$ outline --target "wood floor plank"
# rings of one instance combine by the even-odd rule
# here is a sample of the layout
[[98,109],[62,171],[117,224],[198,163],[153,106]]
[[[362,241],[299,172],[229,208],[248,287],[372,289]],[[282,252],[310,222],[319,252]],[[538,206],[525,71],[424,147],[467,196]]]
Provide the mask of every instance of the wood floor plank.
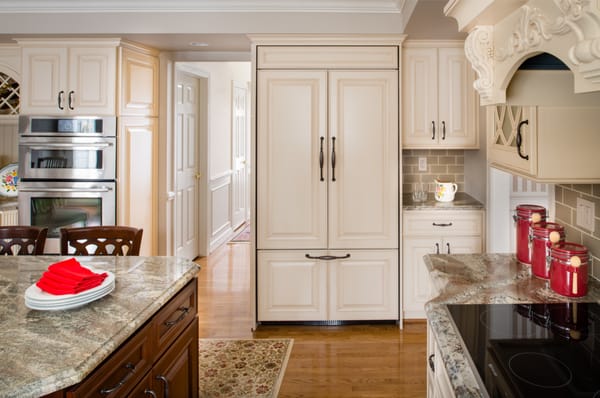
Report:
[[375,398],[380,397],[400,397],[413,398],[426,396],[426,323],[421,321],[405,322],[403,330],[394,324],[376,324],[333,326],[275,325],[261,325],[253,331],[254,322],[251,318],[250,303],[254,298],[250,296],[250,245],[245,242],[225,244],[208,257],[197,260],[202,268],[198,277],[200,337],[221,338],[293,338],[294,343],[279,396],[283,398],[304,397],[316,398],[355,397]]

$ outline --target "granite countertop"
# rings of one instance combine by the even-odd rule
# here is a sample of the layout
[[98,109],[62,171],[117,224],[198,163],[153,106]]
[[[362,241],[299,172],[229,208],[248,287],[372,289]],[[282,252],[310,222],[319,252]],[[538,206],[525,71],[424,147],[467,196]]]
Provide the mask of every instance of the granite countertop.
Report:
[[477,210],[484,209],[483,204],[468,194],[463,192],[457,192],[455,195],[455,199],[451,202],[440,202],[435,200],[434,193],[429,192],[426,200],[422,202],[415,202],[412,198],[412,193],[404,193],[402,196],[402,206],[403,210]]
[[153,315],[197,274],[199,267],[190,261],[173,257],[77,257],[80,262],[100,270],[112,271],[115,275],[116,286],[114,291],[103,298],[78,308],[58,311],[44,311],[32,310],[25,306],[24,291],[39,279],[49,265],[66,257],[48,256],[17,256],[13,257],[0,257],[0,352],[0,397],[36,397],[62,389],[80,382]]
[[448,375],[458,397],[481,397],[485,396],[477,380],[476,372],[469,363],[469,355],[462,347],[458,333],[455,329],[446,308],[446,304],[536,303],[587,302],[600,302],[600,283],[590,277],[588,285],[588,294],[584,297],[574,299],[561,296],[555,293],[547,286],[547,282],[531,275],[530,267],[519,263],[513,254],[467,254],[463,255],[426,255],[425,260],[434,288],[440,295],[427,303],[426,310],[428,321],[441,353]]

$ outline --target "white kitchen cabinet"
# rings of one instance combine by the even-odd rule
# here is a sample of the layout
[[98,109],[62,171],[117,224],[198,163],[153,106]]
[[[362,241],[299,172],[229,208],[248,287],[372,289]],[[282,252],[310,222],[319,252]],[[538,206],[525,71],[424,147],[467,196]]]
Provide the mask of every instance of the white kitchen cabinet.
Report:
[[[487,106],[488,161],[492,166],[520,176],[542,182],[569,183],[600,183],[600,159],[597,155],[597,149],[600,145],[600,137],[597,133],[597,127],[600,123],[600,95],[594,93],[575,95],[566,91],[571,86],[572,78],[570,72],[560,71],[517,71],[508,90],[509,98],[508,104]],[[544,82],[553,81],[551,86]]]
[[409,210],[403,212],[403,288],[403,319],[420,319],[425,318],[424,304],[432,298],[433,289],[423,257],[429,254],[458,254],[481,253],[483,249],[483,212],[478,210]]
[[19,43],[22,47],[22,61],[21,114],[68,115],[115,115],[117,76],[117,51],[118,41],[114,40],[55,41],[19,39]]
[[[398,182],[399,155],[398,104],[398,47],[389,46],[367,51],[368,47],[333,47],[325,51],[323,47],[258,46],[257,50],[256,117],[256,203],[258,320],[302,320],[311,321],[377,319],[398,319],[398,217],[399,205]],[[309,259],[304,256],[331,256],[339,257],[351,253],[351,258]],[[385,254],[385,259],[363,257],[380,251]],[[269,263],[272,256],[282,256],[280,264]],[[378,70],[362,67],[377,62]]]
[[297,71],[266,70],[258,73],[258,161],[257,189],[258,199],[258,249],[327,248],[393,248],[398,246],[398,162],[397,71]]
[[474,74],[464,54],[462,43],[418,42],[406,42],[403,54],[403,148],[408,149],[429,148],[433,149],[446,148],[454,148],[475,149],[479,147],[477,128],[477,98],[472,85]]
[[269,250],[258,252],[258,310],[261,321],[288,321],[397,319],[398,313],[398,255],[397,250],[326,250],[301,250],[279,251]]
[[442,356],[439,350],[432,332],[431,327],[428,322],[427,327],[427,398],[455,398],[454,388],[453,388],[443,362]]
[[134,117],[120,117],[118,121],[118,165],[117,178],[118,182],[117,197],[117,225],[135,226],[144,230],[143,243],[140,250],[140,255],[146,256],[156,254],[157,221],[155,216],[157,212],[156,193],[157,189],[156,176],[158,132],[158,122],[156,118]]

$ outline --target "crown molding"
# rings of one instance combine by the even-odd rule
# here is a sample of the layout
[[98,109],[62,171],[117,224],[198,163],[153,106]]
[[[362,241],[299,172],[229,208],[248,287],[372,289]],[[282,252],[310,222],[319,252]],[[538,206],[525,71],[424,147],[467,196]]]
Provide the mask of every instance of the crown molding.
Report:
[[85,12],[188,12],[192,11],[203,12],[338,12],[361,13],[402,13],[410,0],[266,0],[117,0],[21,0],[17,1],[6,1],[0,2],[0,12],[9,13],[52,13]]

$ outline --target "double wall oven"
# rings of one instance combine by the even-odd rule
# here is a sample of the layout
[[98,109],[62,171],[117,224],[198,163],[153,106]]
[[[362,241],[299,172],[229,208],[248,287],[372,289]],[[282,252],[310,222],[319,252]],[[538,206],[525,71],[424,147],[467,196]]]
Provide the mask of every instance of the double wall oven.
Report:
[[19,120],[19,171],[20,177],[18,201],[19,205],[19,224],[24,225],[42,226],[49,228],[45,252],[50,253],[60,253],[60,228],[67,227],[105,225],[115,225],[116,214],[116,117],[79,117],[21,116]]

